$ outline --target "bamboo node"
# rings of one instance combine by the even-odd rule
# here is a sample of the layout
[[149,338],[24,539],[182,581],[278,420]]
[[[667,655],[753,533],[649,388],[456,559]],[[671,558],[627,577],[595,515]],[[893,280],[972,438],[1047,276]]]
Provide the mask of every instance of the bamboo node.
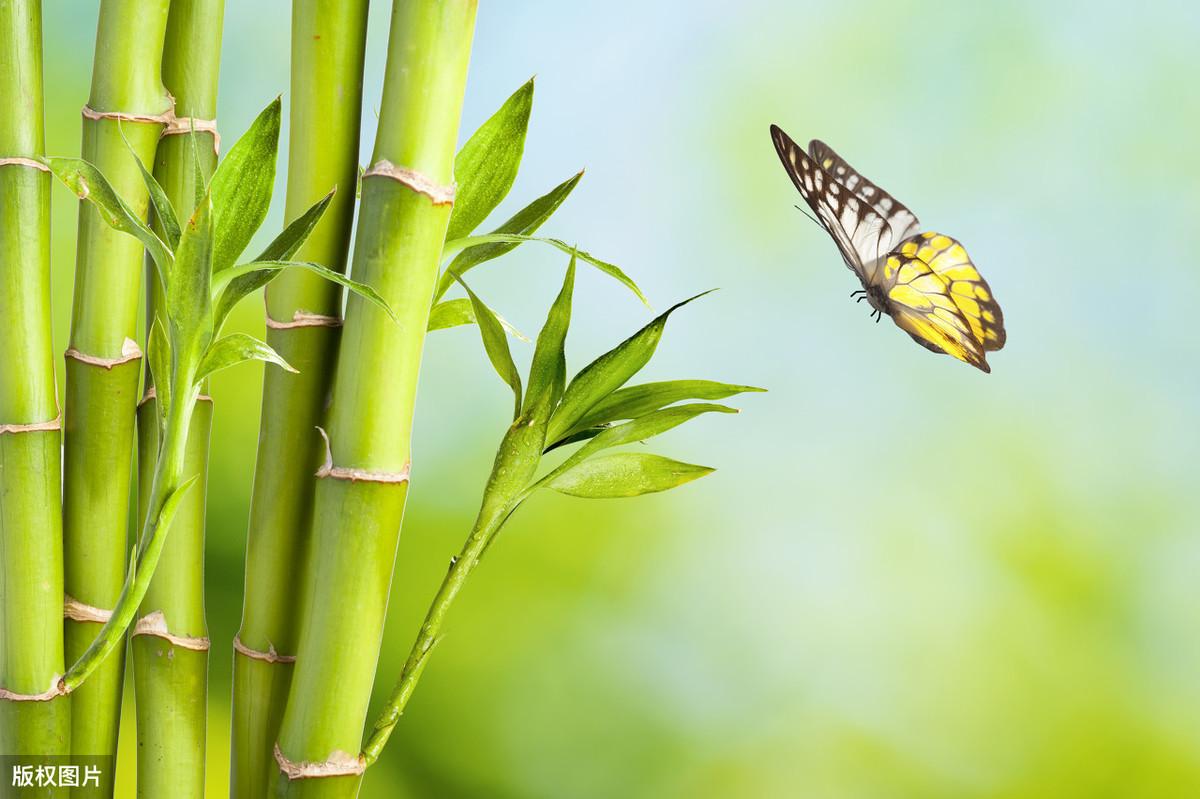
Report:
[[453,205],[456,194],[456,184],[444,185],[438,183],[428,176],[416,170],[396,165],[385,159],[377,162],[363,173],[363,178],[374,176],[386,177],[396,181],[406,186],[415,192],[425,195],[436,205]]
[[0,166],[21,166],[33,168],[46,172],[50,172],[50,168],[44,163],[38,160],[32,158],[17,156],[12,156],[8,157],[0,157]]
[[114,358],[107,358],[84,353],[74,347],[69,348],[65,353],[65,357],[90,365],[99,366],[108,370],[123,364],[141,359],[142,352],[136,341],[127,337],[122,344],[121,356]]
[[148,123],[168,125],[174,117],[173,108],[169,109],[165,112],[157,115],[132,112],[106,111],[99,111],[85,104],[82,109],[82,116],[86,119],[95,121],[104,120],[114,120],[135,123]]
[[36,694],[22,694],[0,687],[0,700],[15,702],[40,702],[49,701],[68,693],[61,675],[55,675],[52,679],[50,688],[46,691]]
[[400,472],[375,471],[334,465],[330,439],[324,429],[316,427],[325,442],[326,456],[325,461],[315,474],[316,478],[329,478],[359,482],[368,482],[392,484],[408,483],[410,468],[406,465]]
[[79,622],[107,623],[112,618],[112,611],[86,604],[68,595],[64,595],[64,618]]
[[139,619],[131,632],[131,637],[142,635],[150,635],[166,640],[176,647],[197,651],[207,651],[210,647],[210,640],[206,637],[193,637],[181,636],[171,633],[168,628],[164,614],[161,610],[157,610]]
[[316,762],[308,761],[292,761],[284,755],[278,743],[274,747],[274,757],[281,772],[290,780],[313,778],[362,775],[366,768],[366,760],[360,755],[353,755],[336,749],[325,761]]
[[280,330],[313,327],[321,327],[336,328],[342,326],[343,320],[338,317],[311,313],[301,310],[297,310],[290,321],[281,321],[273,319],[268,313],[266,317],[266,328]]
[[277,652],[272,644],[268,643],[268,650],[265,652],[250,648],[241,641],[240,636],[236,636],[233,640],[233,649],[237,652],[249,658],[270,663],[292,663],[296,662],[296,656],[292,655],[282,655]]
[[34,432],[57,431],[62,429],[62,418],[60,413],[56,418],[46,421],[23,424],[15,423],[0,424],[0,435],[7,434],[16,434]]
[[214,153],[219,153],[220,137],[215,119],[204,119],[171,114],[164,129],[160,135],[160,139],[172,135],[180,135],[192,133],[208,133],[212,135]]
[[[138,404],[139,408],[157,397],[156,386],[152,386],[147,387],[141,399]],[[196,397],[197,402],[213,402],[213,398],[209,395],[200,393]]]

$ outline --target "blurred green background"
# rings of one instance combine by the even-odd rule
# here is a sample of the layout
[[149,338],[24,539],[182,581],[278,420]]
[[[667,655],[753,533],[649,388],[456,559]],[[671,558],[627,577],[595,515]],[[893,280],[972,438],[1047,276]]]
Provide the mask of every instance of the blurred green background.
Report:
[[[464,137],[532,73],[540,75],[524,169],[501,217],[585,165],[586,180],[546,229],[624,266],[660,307],[704,288],[723,289],[675,317],[648,377],[707,377],[767,386],[772,393],[742,399],[743,416],[706,419],[662,439],[657,451],[719,467],[715,475],[673,493],[614,503],[540,496],[515,518],[455,610],[448,632],[364,797],[1192,797],[1200,795],[1200,500],[1195,489],[1200,342],[1189,315],[1200,290],[1200,92],[1196,87],[1200,9],[1195,3],[896,2],[607,2],[484,2],[464,114]],[[856,286],[826,235],[802,217],[766,134],[773,121],[801,140],[821,136],[938,230],[963,239],[1003,305],[1010,338],[989,376],[921,349],[846,297]],[[377,688],[389,689],[426,604],[466,531],[510,405],[470,329],[430,337],[418,410],[414,478]],[[245,367],[217,377],[207,570],[212,641],[210,795],[226,794],[231,643],[240,615],[245,526],[256,439],[261,372]],[[219,117],[225,137],[238,136],[261,107],[288,87],[288,3],[228,2]],[[48,0],[45,20],[50,152],[75,155],[91,66],[96,3]],[[478,272],[474,287],[523,330],[536,330],[558,285],[564,258],[528,246]],[[611,281],[584,274],[568,354],[575,369],[646,321],[648,313]],[[54,203],[56,339],[65,348],[74,255],[75,200],[61,190]],[[362,161],[372,143],[389,8],[379,0],[372,12]],[[247,301],[236,316],[242,330],[262,331],[261,304]],[[123,787],[131,786],[132,728],[123,735]],[[265,236],[283,224],[281,191]]]

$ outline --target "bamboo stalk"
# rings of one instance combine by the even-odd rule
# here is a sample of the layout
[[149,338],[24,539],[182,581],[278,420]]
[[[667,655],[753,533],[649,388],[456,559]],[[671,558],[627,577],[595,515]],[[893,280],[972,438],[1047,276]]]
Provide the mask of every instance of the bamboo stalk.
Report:
[[[313,476],[324,455],[315,427],[322,424],[332,376],[340,330],[341,292],[338,286],[304,271],[281,274],[267,289],[268,344],[300,371],[296,374],[270,368],[264,375],[262,419],[248,533],[243,615],[234,653],[231,797],[254,799],[265,795],[276,768],[272,754],[291,678],[298,615],[291,600],[307,553],[312,510]],[[368,0],[297,0],[293,3],[290,128],[286,219],[297,218],[334,186],[338,189],[324,217],[296,257],[344,273],[348,253],[357,182],[363,71]]]
[[395,0],[379,129],[371,167],[365,174],[352,274],[375,288],[395,311],[397,322],[352,296],[349,302],[329,417],[329,456],[317,476],[311,566],[302,604],[307,614],[300,632],[296,666],[277,746],[277,796],[355,796],[365,764],[358,752],[377,662],[401,519],[407,493],[413,407],[425,331],[453,197],[453,161],[476,10],[475,0]]
[[[196,799],[204,796],[205,782],[208,646],[204,599],[204,546],[206,482],[212,401],[203,394],[192,417],[183,478],[197,477],[197,484],[182,502],[138,615],[131,641],[137,714],[137,784],[139,796]],[[179,217],[187,218],[193,210],[195,195],[194,162],[198,160],[206,180],[216,168],[218,142],[215,119],[224,0],[172,0],[168,19],[162,69],[163,81],[175,100],[175,118],[159,145],[153,171]],[[150,392],[138,409],[139,519],[146,517],[158,449],[157,398]],[[166,312],[163,290],[153,264],[147,264],[147,329]]]
[[44,154],[41,5],[39,0],[0,0],[0,104],[13,111],[0,116],[0,348],[4,367],[0,379],[0,754],[44,757],[69,754],[69,705],[64,698],[31,699],[52,690],[64,668],[62,631],[63,591],[60,480],[61,428],[53,363],[50,304],[49,174],[34,160]]
[[[66,593],[74,599],[102,610],[112,609],[122,588],[127,560],[127,533],[134,423],[141,353],[135,342],[143,255],[141,243],[111,229],[88,203],[80,207],[74,307],[66,370],[65,425],[64,545]],[[172,104],[159,75],[168,7],[167,0],[102,0],[100,12],[91,91],[83,122],[83,157],[98,167],[135,212],[145,219],[149,197],[129,148],[150,163]],[[123,675],[123,652],[117,651],[72,696],[72,751],[77,755],[115,755]],[[99,630],[96,621],[66,620],[67,661],[75,661],[88,648]],[[93,795],[111,796],[111,769],[105,782]]]

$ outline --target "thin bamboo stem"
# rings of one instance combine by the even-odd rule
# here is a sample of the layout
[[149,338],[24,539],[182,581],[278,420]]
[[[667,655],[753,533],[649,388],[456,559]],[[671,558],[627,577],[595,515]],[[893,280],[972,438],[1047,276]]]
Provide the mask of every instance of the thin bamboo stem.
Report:
[[[137,787],[139,796],[202,799],[205,790],[208,642],[204,600],[204,547],[207,464],[213,406],[208,397],[202,397],[192,417],[183,477],[197,479],[175,516],[156,571],[142,603],[131,641],[137,716]],[[176,120],[159,144],[153,171],[179,217],[191,216],[195,196],[194,161],[198,160],[205,177],[211,176],[217,160],[216,106],[224,0],[172,0],[163,55],[163,81],[175,100]],[[139,518],[145,518],[158,448],[157,399],[151,392],[138,408]],[[147,331],[166,306],[156,268],[147,264]]]
[[475,0],[395,0],[380,121],[371,174],[363,182],[359,230],[355,245],[353,276],[373,286],[391,306],[398,321],[353,296],[349,301],[329,419],[330,452],[316,489],[311,566],[303,603],[306,615],[300,633],[296,667],[279,736],[275,790],[279,796],[355,796],[365,763],[358,754],[376,666],[407,488],[413,407],[426,325],[451,206],[444,198],[453,182],[453,162],[476,10]]
[[0,349],[4,367],[0,379],[0,754],[44,757],[69,754],[69,706],[65,698],[30,699],[51,691],[64,667],[62,630],[63,594],[60,481],[61,428],[55,382],[50,313],[49,208],[50,175],[33,160],[44,154],[41,5],[39,0],[0,0],[0,105],[15,111],[0,115]]
[[[140,349],[135,345],[143,254],[139,242],[109,228],[88,203],[80,207],[75,294],[66,373],[64,475],[64,545],[66,591],[72,598],[101,609],[112,609],[122,589],[127,561],[127,534],[135,409],[138,397]],[[160,76],[162,50],[168,10],[168,0],[101,0],[91,93],[83,119],[83,157],[97,166],[138,215],[146,216],[148,197],[130,147],[148,164],[153,158],[171,103]],[[78,755],[115,756],[123,675],[123,650],[99,665],[98,673],[72,695],[72,751]],[[67,662],[77,660],[94,641],[97,622],[66,620]],[[111,796],[111,769],[102,786],[89,795]]]
[[[324,455],[315,427],[323,423],[340,334],[341,292],[337,285],[298,269],[279,276],[267,289],[268,344],[300,371],[296,374],[269,368],[264,374],[262,419],[248,533],[243,615],[234,656],[231,796],[235,799],[256,799],[265,795],[276,768],[273,751],[291,678],[299,615],[293,603],[294,587],[302,578],[311,525],[313,477]],[[344,273],[355,206],[368,0],[297,0],[293,3],[290,126],[286,218],[295,219],[335,186],[338,190],[324,217],[296,257]]]

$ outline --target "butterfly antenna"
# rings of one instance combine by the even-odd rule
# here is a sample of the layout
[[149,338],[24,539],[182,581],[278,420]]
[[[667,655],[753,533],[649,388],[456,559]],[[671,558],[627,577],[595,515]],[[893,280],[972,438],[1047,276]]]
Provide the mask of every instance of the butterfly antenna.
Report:
[[818,227],[822,227],[819,221],[807,211],[798,205],[793,206],[810,219],[813,223],[818,225]]

